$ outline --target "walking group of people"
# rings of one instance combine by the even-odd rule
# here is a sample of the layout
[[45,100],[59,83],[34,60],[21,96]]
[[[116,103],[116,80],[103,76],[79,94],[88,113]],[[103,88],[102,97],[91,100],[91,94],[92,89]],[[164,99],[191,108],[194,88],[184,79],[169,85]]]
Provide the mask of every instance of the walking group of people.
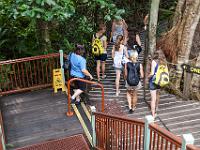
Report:
[[[136,108],[137,100],[137,92],[141,87],[141,81],[144,77],[144,72],[142,64],[138,61],[138,57],[141,51],[142,51],[140,38],[139,33],[135,32],[133,37],[129,37],[128,26],[123,19],[113,20],[112,29],[110,41],[108,41],[106,35],[105,37],[106,27],[104,24],[100,24],[97,32],[93,36],[92,43],[96,42],[97,45],[93,44],[94,56],[96,63],[96,74],[98,82],[106,78],[105,69],[106,62],[107,58],[107,43],[109,42],[113,43],[112,52],[113,66],[115,70],[116,76],[115,82],[116,92],[116,96],[119,96],[120,92],[120,77],[122,73],[125,82],[125,86],[127,89],[127,98],[129,110],[129,113],[133,113]],[[165,64],[165,59],[164,55],[160,52],[156,52],[153,57],[151,61],[151,68],[150,72],[148,76],[149,80],[149,87],[151,94],[151,109],[152,115],[155,119],[158,106],[159,99],[158,90],[160,89],[159,85],[154,84],[153,80],[158,69],[158,64]],[[70,58],[71,68],[70,73],[71,77],[80,78],[85,78],[87,75],[92,81],[93,77],[86,68],[86,61],[82,54],[85,52],[83,45],[77,45],[75,52],[71,54]],[[74,81],[77,88],[71,98],[72,103],[76,103],[76,104],[80,103],[79,96],[81,93],[85,91],[86,85],[84,82],[78,81]]]

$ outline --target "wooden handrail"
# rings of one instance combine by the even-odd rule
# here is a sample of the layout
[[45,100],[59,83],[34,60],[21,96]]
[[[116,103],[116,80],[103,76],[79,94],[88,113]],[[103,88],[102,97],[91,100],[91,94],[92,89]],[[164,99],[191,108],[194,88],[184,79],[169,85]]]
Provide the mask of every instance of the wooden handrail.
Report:
[[179,137],[164,129],[160,127],[156,124],[155,123],[151,123],[149,126],[150,130],[154,131],[155,132],[161,136],[162,137],[169,141],[177,146],[181,147],[182,141],[183,140]]
[[189,144],[186,146],[187,150],[200,150],[200,148],[195,146],[191,144]]
[[51,53],[53,54],[42,55],[36,56],[28,57],[17,59],[12,60],[0,61],[0,65],[9,64],[17,63],[29,61],[41,59],[49,58],[53,57],[57,57],[61,54],[57,53]]
[[104,89],[103,85],[97,82],[87,80],[78,78],[73,78],[69,80],[67,85],[68,91],[68,107],[67,116],[72,116],[73,115],[73,111],[72,113],[70,105],[71,104],[70,95],[70,86],[72,82],[77,81],[85,82],[86,83],[95,85],[100,87],[102,92],[102,112],[104,112]]
[[112,118],[114,120],[120,120],[126,122],[134,122],[134,124],[144,126],[144,121],[137,119],[132,119],[131,117],[131,119],[127,117],[122,116],[124,117],[122,117],[114,115],[107,114],[99,112],[93,112],[95,116],[102,116]]

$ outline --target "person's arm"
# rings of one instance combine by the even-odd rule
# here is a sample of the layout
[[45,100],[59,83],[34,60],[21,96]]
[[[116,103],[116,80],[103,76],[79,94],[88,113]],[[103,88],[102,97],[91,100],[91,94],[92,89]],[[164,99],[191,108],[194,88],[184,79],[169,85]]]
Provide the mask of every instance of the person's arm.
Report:
[[92,44],[95,38],[93,34],[92,39]]
[[82,60],[80,63],[80,67],[83,74],[90,77],[91,81],[93,78],[92,76],[86,68],[86,61],[87,60],[83,59]]
[[141,46],[141,42],[140,37],[137,33],[136,35],[136,42],[137,42],[139,46]]
[[115,54],[115,46],[113,44],[112,53],[112,57],[114,60]]
[[93,77],[89,72],[87,69],[83,69],[82,71],[84,75],[89,76],[92,81]]
[[144,78],[144,73],[142,64],[140,64],[140,77],[143,78]]
[[124,19],[122,19],[123,25],[125,29],[128,29],[128,26]]
[[124,49],[125,54],[126,58],[129,58],[128,51],[127,45]]
[[124,74],[124,78],[127,79],[127,63],[125,63]]
[[154,74],[155,67],[156,65],[156,63],[153,59],[151,63],[151,67],[150,71],[151,69],[149,76],[147,77],[151,78]]
[[103,40],[103,45],[105,51],[107,48],[107,37],[105,36]]
[[115,28],[115,22],[113,20],[112,27],[110,38],[110,42],[111,42]]

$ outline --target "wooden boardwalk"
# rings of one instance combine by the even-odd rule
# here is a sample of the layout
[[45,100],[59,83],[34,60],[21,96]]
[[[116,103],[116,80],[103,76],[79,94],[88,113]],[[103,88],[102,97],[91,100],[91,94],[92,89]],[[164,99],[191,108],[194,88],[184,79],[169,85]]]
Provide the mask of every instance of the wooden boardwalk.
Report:
[[3,115],[4,126],[6,137],[7,144],[12,145],[10,146],[14,147],[9,149],[15,149],[15,148],[36,143],[68,136],[73,135],[84,132],[75,114],[73,117],[67,117],[65,114],[67,108],[66,105],[67,99],[65,94],[60,93],[53,95],[53,89],[44,89],[42,90],[34,91],[18,94],[8,96],[0,97],[1,110]]

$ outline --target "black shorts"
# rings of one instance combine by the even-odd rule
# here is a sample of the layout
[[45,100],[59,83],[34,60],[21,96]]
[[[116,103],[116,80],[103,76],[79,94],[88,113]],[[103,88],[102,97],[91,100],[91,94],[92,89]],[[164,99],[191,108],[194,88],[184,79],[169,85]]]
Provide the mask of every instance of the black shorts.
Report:
[[[74,83],[74,87],[75,89],[79,89],[83,91],[87,90],[86,89],[86,83],[78,80],[75,80]],[[71,77],[74,78],[78,78],[76,77]]]
[[98,56],[95,56],[95,60],[106,61],[107,57],[107,54],[102,54]]

